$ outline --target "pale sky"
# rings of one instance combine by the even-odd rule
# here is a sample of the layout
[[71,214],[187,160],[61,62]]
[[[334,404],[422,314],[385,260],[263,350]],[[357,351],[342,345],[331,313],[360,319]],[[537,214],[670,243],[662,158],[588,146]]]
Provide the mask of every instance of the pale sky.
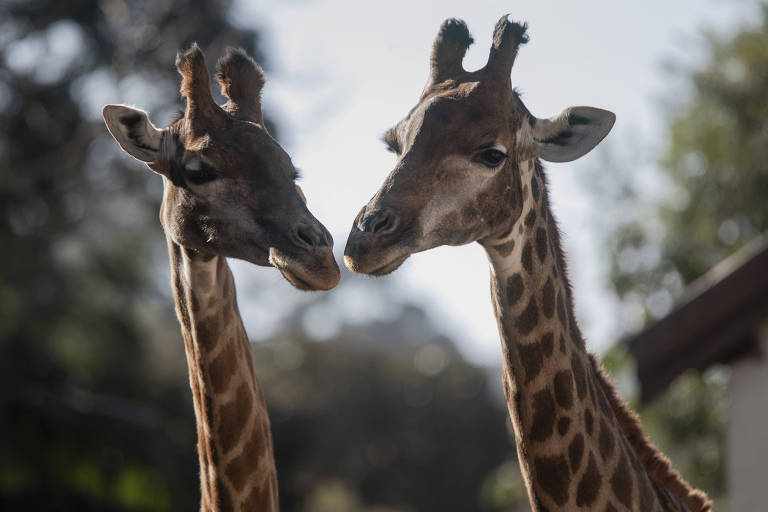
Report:
[[[690,66],[702,61],[700,29],[705,27],[722,34],[758,16],[755,1],[693,0],[622,2],[607,0],[583,2],[508,1],[504,2],[321,1],[255,2],[239,0],[231,17],[239,24],[258,27],[268,59],[268,82],[263,94],[267,111],[278,121],[281,141],[303,173],[302,185],[312,211],[332,232],[339,256],[355,215],[375,192],[396,161],[380,141],[380,135],[413,107],[426,81],[431,44],[442,21],[450,16],[465,19],[475,40],[463,63],[467,70],[484,66],[494,25],[502,13],[529,23],[530,42],[521,49],[512,73],[512,84],[522,89],[525,105],[538,117],[548,117],[571,105],[589,105],[612,110],[618,115],[614,130],[598,149],[572,164],[547,164],[554,210],[563,232],[575,293],[577,313],[590,345],[598,352],[608,346],[622,329],[622,322],[604,282],[609,260],[597,250],[600,234],[591,220],[604,213],[585,192],[586,184],[579,182],[580,173],[604,163],[600,153],[647,154],[647,160],[637,162],[636,171],[651,172],[655,149],[662,143],[664,114],[660,101],[681,88],[661,66],[668,60]],[[499,365],[500,343],[490,301],[488,264],[482,248],[474,244],[462,247],[445,247],[414,255],[388,279],[393,290],[425,307],[437,328],[461,342],[462,352],[476,363]],[[246,326],[254,338],[281,315],[280,303],[303,300],[275,272],[235,262]],[[364,290],[335,301],[347,317],[386,315],[386,304],[367,304]],[[249,297],[248,283],[257,272],[260,286],[266,285],[280,301],[261,295]]]

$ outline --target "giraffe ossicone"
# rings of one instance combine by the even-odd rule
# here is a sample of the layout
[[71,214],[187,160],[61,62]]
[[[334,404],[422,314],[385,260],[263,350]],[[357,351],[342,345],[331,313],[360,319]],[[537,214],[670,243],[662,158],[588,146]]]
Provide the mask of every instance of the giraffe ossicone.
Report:
[[412,254],[439,246],[479,242],[487,252],[491,268],[492,297],[503,347],[503,384],[515,436],[521,470],[533,511],[558,510],[706,511],[712,508],[707,496],[685,483],[665,458],[644,436],[638,419],[625,405],[593,356],[587,352],[575,317],[571,290],[557,225],[550,209],[546,178],[541,161],[564,162],[579,158],[595,147],[610,131],[616,118],[611,112],[591,107],[572,107],[546,120],[532,116],[511,84],[510,74],[519,46],[528,41],[526,26],[503,17],[496,26],[487,65],[471,73],[462,68],[462,59],[472,39],[463,21],[452,19],[442,24],[432,49],[430,78],[416,106],[383,137],[398,161],[380,189],[356,217],[345,250],[345,264],[353,271],[375,275],[391,273]]
[[106,105],[102,113],[109,131],[124,150],[163,177],[164,189],[160,218],[168,244],[175,303],[184,341],[197,426],[201,487],[201,510],[214,512],[235,510],[275,512],[279,509],[276,471],[267,409],[254,372],[250,346],[237,305],[233,277],[225,258],[234,257],[265,266],[275,266],[294,287],[306,290],[328,290],[337,284],[340,274],[332,252],[333,242],[327,230],[308,210],[289,156],[263,127],[260,94],[265,78],[261,68],[242,50],[230,48],[218,63],[217,79],[228,102],[220,107],[211,96],[209,75],[202,52],[196,44],[177,55],[176,64],[181,76],[181,92],[187,101],[184,114],[162,130],[154,126],[145,111],[124,105]]

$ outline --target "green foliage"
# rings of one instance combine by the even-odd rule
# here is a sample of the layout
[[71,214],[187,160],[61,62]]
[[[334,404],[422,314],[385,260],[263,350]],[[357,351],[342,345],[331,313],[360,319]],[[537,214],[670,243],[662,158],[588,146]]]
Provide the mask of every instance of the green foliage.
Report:
[[663,315],[668,308],[669,298],[679,297],[683,287],[707,271],[715,264],[768,229],[768,103],[765,92],[768,88],[768,7],[765,7],[761,26],[746,28],[726,41],[709,37],[709,61],[703,69],[694,72],[690,78],[692,95],[680,105],[670,121],[666,147],[660,160],[661,182],[670,192],[650,211],[638,211],[635,220],[618,226],[610,243],[614,256],[612,278],[619,296],[626,299],[665,297],[662,307],[651,307],[645,311],[652,317]]
[[483,501],[491,510],[508,511],[518,511],[522,512],[530,510],[530,504],[518,461],[516,457],[508,460],[497,468],[493,473],[488,476],[484,484],[482,497]]
[[717,505],[715,510],[725,510],[727,491],[725,483],[725,451],[724,434],[726,413],[725,406],[726,376],[721,368],[712,368],[700,375],[692,371],[680,376],[662,397],[640,410],[646,433],[673,462],[674,467],[694,486],[706,490]]
[[[642,207],[641,195],[630,179],[614,173],[619,184],[612,184],[616,211],[626,210],[628,205],[641,206],[632,212],[633,218],[616,226],[608,243],[608,249],[613,256],[611,278],[617,295],[634,317],[630,323],[641,326],[666,314],[687,285],[705,273],[714,265],[768,229],[768,43],[768,7],[764,7],[760,25],[747,27],[728,38],[707,37],[709,56],[706,66],[690,74],[690,96],[677,104],[677,109],[670,117],[666,145],[659,161],[660,175],[658,180],[668,193],[649,206]],[[706,490],[716,502],[716,509],[724,510],[727,499],[725,480],[725,391],[727,376],[722,368],[712,368],[703,373],[689,372],[677,379],[663,396],[640,410],[646,431],[691,483]],[[631,362],[620,344],[606,354],[607,365],[620,379],[631,370]]]

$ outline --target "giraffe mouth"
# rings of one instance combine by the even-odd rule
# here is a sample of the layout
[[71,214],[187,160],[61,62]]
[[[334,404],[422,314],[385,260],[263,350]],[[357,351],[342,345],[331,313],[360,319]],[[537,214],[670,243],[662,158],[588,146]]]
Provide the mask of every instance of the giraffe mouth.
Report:
[[277,268],[281,273],[292,285],[298,289],[306,291],[316,290],[319,289],[286,268]]
[[274,248],[270,248],[269,263],[281,272],[284,278],[296,288],[304,291],[329,290],[338,283],[340,276],[332,251],[328,250],[327,254],[315,255],[311,261],[304,261],[304,259],[288,256]]
[[369,275],[378,276],[383,276],[391,273],[401,266],[410,255],[411,254],[405,254],[405,255],[398,257],[371,270],[365,270],[363,271],[355,261],[347,255],[344,256],[346,266],[351,270]]

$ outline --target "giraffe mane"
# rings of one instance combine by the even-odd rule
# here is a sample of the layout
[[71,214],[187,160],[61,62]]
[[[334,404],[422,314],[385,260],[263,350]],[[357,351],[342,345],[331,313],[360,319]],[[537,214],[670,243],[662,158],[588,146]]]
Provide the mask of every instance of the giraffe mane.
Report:
[[[644,433],[638,415],[627,406],[625,401],[619,395],[613,383],[593,354],[587,351],[593,372],[617,419],[622,432],[637,456],[651,476],[675,494],[691,512],[712,512],[712,503],[704,492],[689,485],[671,465],[670,460],[654,446]],[[566,298],[569,307],[573,311],[572,285],[568,276],[565,254],[560,242],[560,230],[550,208],[548,193],[548,180],[540,160],[536,159],[535,170],[544,183],[543,192],[543,201],[548,212],[547,221],[558,265],[562,271],[566,285]],[[581,340],[580,344],[584,346],[583,338],[578,330],[577,335]]]
[[651,476],[661,483],[681,499],[691,512],[708,512],[712,510],[712,504],[704,492],[689,485],[671,465],[670,460],[656,448],[644,433],[638,415],[627,407],[626,403],[618,394],[615,387],[593,354],[589,353],[589,357],[595,376],[619,422],[620,427],[630,445]]

